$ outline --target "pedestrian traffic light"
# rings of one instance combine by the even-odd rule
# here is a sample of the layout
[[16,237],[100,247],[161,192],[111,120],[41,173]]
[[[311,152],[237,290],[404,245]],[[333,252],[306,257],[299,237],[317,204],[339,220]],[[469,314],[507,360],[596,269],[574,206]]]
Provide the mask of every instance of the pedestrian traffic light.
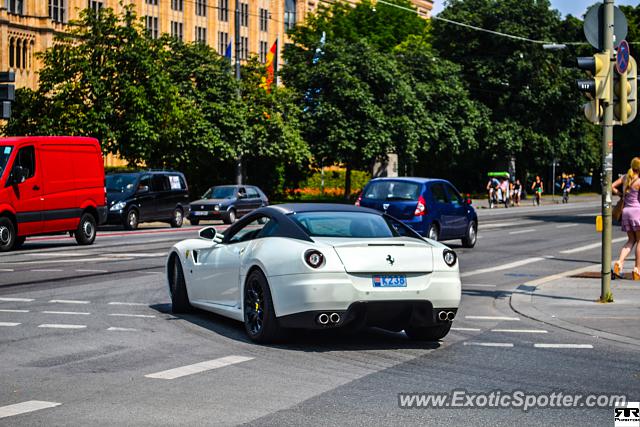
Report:
[[584,105],[584,112],[588,120],[595,124],[599,124],[603,113],[602,103],[607,103],[611,102],[610,95],[610,83],[608,79],[609,69],[611,65],[608,53],[597,53],[590,57],[578,57],[577,62],[578,68],[587,71],[592,78],[590,79],[578,79],[576,82],[580,91],[586,94],[590,101]]
[[616,68],[614,79],[614,113],[615,119],[619,121],[622,125],[629,123],[634,120],[637,112],[637,64],[633,57],[629,56],[629,63],[625,73],[619,73]]
[[15,73],[12,71],[5,71],[0,73],[0,119],[9,119],[11,116],[11,103],[15,98],[15,85],[10,83],[15,83]]

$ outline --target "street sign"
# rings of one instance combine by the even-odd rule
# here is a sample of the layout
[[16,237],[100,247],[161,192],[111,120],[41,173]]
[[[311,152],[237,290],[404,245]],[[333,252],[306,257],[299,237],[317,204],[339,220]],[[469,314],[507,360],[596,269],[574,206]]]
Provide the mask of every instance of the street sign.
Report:
[[616,68],[618,73],[623,74],[626,72],[629,65],[629,58],[630,54],[629,45],[626,40],[622,40],[619,45],[617,49],[616,58]]
[[[596,3],[589,8],[585,17],[583,29],[588,42],[595,48],[599,50],[605,50],[604,45],[604,36],[603,32],[604,24],[604,5],[601,3]],[[628,30],[628,24],[626,18],[623,13],[618,7],[614,6],[614,47],[618,46],[620,42],[626,38]]]

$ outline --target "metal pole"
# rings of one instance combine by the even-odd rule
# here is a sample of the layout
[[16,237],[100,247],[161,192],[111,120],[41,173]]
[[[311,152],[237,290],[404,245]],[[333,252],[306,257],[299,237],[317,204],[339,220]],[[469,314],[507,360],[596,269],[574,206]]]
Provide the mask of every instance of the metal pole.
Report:
[[610,60],[607,77],[610,103],[605,104],[604,109],[602,141],[603,170],[602,177],[602,214],[603,222],[602,245],[602,262],[601,291],[600,302],[606,302],[612,300],[611,287],[611,266],[612,250],[611,246],[612,228],[612,205],[611,184],[612,180],[613,148],[613,67],[611,63],[613,56],[614,18],[614,0],[604,0],[604,20],[603,24],[604,44],[604,49],[608,55]]
[[[235,5],[234,33],[235,41],[235,76],[238,83],[237,94],[239,100],[241,97],[240,81],[241,79],[241,69],[240,54],[242,47],[240,36],[240,18],[241,14],[240,7],[240,0],[236,0]],[[243,181],[242,161],[242,154],[240,151],[236,159],[236,179],[237,185],[242,185]]]
[[552,180],[551,184],[552,188],[552,199],[554,203],[555,201],[555,186],[556,166],[556,160],[554,156],[553,160],[552,173]]

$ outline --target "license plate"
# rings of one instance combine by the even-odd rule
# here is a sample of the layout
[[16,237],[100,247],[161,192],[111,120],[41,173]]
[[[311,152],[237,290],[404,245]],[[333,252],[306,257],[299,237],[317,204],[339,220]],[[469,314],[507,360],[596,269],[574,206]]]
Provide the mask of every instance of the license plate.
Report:
[[407,280],[405,275],[375,275],[372,277],[373,287],[407,287]]
[[199,216],[205,216],[209,213],[206,211],[193,211],[194,215]]

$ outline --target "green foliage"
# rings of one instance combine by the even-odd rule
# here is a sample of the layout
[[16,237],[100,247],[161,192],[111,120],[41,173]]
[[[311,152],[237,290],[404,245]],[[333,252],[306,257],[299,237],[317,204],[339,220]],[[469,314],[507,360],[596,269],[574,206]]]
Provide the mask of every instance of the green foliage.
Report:
[[[346,170],[344,169],[334,169],[325,170],[324,175],[324,188],[340,188],[344,185]],[[357,170],[352,170],[352,186],[354,190],[358,191],[362,190],[372,177],[370,172]],[[322,188],[322,175],[321,171],[316,171],[315,173],[305,180],[300,183],[300,188],[309,188],[319,190]]]

